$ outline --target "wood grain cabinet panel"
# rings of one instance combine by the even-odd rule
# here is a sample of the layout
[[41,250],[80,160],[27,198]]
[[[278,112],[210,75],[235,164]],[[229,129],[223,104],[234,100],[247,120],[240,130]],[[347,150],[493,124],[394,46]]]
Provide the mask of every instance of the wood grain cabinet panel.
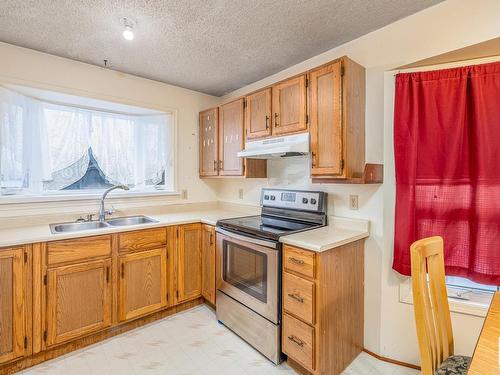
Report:
[[26,334],[26,322],[25,324],[26,310],[23,295],[24,263],[24,248],[0,249],[0,363],[7,362],[23,356],[25,353],[25,347],[24,342]]
[[200,297],[202,285],[201,273],[202,269],[201,262],[201,242],[202,236],[200,223],[183,225],[178,227],[177,266],[177,290],[178,294],[177,298],[177,302],[181,302]]
[[111,235],[105,235],[103,236],[99,236],[79,238],[57,241],[47,243],[47,265],[52,266],[65,263],[69,263],[88,260],[94,258],[111,257]]
[[120,252],[131,251],[141,251],[146,249],[164,247],[167,242],[167,237],[166,228],[155,228],[151,229],[148,229],[130,232],[120,233],[118,237],[119,248]]
[[[364,240],[360,240],[342,246],[318,253],[285,245],[285,260],[283,264],[283,330],[282,334],[283,352],[288,355],[289,364],[297,369],[299,373],[309,372],[315,375],[329,374],[338,375],[357,357],[363,348],[364,306]],[[288,262],[291,257],[299,261]]]
[[284,253],[283,264],[286,271],[294,272],[301,275],[311,278],[315,278],[315,254],[311,252],[287,245],[285,245],[284,249]]
[[219,160],[218,149],[218,108],[212,108],[199,113],[199,126],[200,148],[199,173],[201,177],[212,176],[218,176],[218,164]]
[[341,60],[331,64],[312,71],[310,74],[310,95],[311,99],[310,106],[311,122],[310,126],[311,146],[312,168],[311,170],[313,175],[341,175],[343,171],[343,127],[341,106],[342,100],[341,69]]
[[112,294],[111,277],[111,259],[106,259],[78,264],[53,268],[48,270],[47,274],[46,333],[46,345],[51,346],[89,334],[105,328],[111,325]]
[[254,139],[269,136],[271,135],[271,122],[272,112],[271,107],[272,103],[271,98],[271,88],[268,88],[246,96],[245,101],[246,105],[245,112],[245,117],[246,139]]
[[301,278],[286,272],[283,272],[283,310],[293,315],[308,324],[314,324],[315,300],[315,286],[314,282]]
[[147,314],[167,306],[167,266],[166,247],[119,256],[119,265],[120,274],[119,283],[119,316],[121,322]]
[[315,332],[314,328],[286,314],[283,316],[283,340],[282,344],[283,348],[283,352],[291,357],[309,371],[314,371],[315,367],[314,357],[315,353]]
[[216,288],[215,285],[216,281],[215,270],[215,263],[216,259],[215,248],[215,228],[210,225],[203,225],[202,228],[202,288],[202,294],[205,299],[213,305],[215,305]]
[[299,132],[307,130],[307,118],[306,99],[307,95],[306,84],[306,74],[278,83],[272,87],[272,109],[273,113],[272,126],[272,132],[276,135],[282,135]]
[[243,176],[243,158],[238,158],[237,153],[243,149],[244,145],[243,133],[244,125],[244,99],[239,99],[223,105],[219,107],[219,160],[220,162],[219,175],[224,176]]
[[310,123],[311,149],[312,158],[311,173],[315,182],[321,182],[321,179],[329,179],[333,181],[360,179],[364,175],[365,167],[365,68],[346,57],[343,57],[312,70],[310,74]]

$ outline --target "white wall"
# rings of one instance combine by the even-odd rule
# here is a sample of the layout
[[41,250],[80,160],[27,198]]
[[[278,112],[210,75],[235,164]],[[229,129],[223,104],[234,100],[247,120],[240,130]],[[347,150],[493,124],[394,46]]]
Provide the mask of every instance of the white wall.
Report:
[[[161,110],[173,110],[177,117],[178,135],[177,159],[180,172],[178,176],[178,190],[188,189],[188,201],[201,201],[216,200],[216,195],[213,182],[198,179],[198,112],[214,105],[220,100],[215,97],[170,85],[59,57],[34,51],[0,42],[0,82],[21,85],[132,105]],[[89,205],[95,206],[96,202],[81,201],[61,204],[52,203],[29,205],[0,205],[0,218],[4,216],[23,215],[35,212],[89,212]],[[180,197],[161,196],[144,199],[130,199],[126,201],[116,201],[119,208],[126,209],[129,205],[156,204],[171,203],[180,201]]]
[[[269,162],[269,179],[251,181],[227,180],[219,182],[219,199],[240,202],[237,189],[244,188],[244,202],[257,202],[260,188],[264,186],[274,186],[326,190],[330,197],[329,206],[330,214],[371,219],[372,225],[372,237],[366,242],[365,283],[365,347],[387,357],[413,363],[419,362],[412,306],[399,303],[399,285],[402,278],[391,269],[393,247],[395,182],[392,138],[393,96],[393,75],[388,70],[433,56],[498,37],[500,33],[500,2],[496,0],[449,0],[303,62],[231,93],[222,99],[226,101],[342,56],[346,55],[366,67],[367,90],[366,95],[366,158],[368,162],[384,162],[384,185],[377,186],[312,184],[309,176],[304,176],[304,171],[308,171],[309,160],[293,159]],[[453,313],[453,319],[457,353],[471,355],[483,321],[482,318]],[[359,211],[349,211],[348,206],[348,194],[359,194]]]

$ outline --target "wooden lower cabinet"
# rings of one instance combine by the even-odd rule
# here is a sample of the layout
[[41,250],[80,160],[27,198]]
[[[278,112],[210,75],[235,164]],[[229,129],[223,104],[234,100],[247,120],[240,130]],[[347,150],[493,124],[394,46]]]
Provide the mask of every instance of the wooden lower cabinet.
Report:
[[166,248],[160,248],[119,256],[119,268],[120,272],[119,283],[119,295],[118,304],[119,320],[124,321],[150,313],[167,306],[167,252]]
[[25,338],[28,339],[26,328],[26,306],[24,296],[24,277],[25,273],[24,250],[23,246],[9,249],[0,249],[0,364],[19,358],[25,355],[27,340],[25,346]]
[[182,302],[200,297],[202,293],[201,262],[201,250],[202,228],[200,223],[182,225],[178,226],[177,231],[177,302]]
[[357,356],[363,350],[364,304],[364,240],[359,240],[333,249],[318,253],[285,245],[283,261],[283,315],[282,342],[283,352],[289,356],[291,367],[298,367],[301,373],[337,375],[341,373]]
[[202,244],[201,248],[202,264],[202,296],[213,305],[215,305],[216,288],[215,263],[216,259],[215,248],[215,228],[210,225],[202,225]]
[[111,326],[112,322],[111,316],[112,306],[111,263],[111,259],[105,259],[70,265],[57,267],[47,270],[46,307],[46,325],[45,338],[46,346],[51,346],[65,342]]

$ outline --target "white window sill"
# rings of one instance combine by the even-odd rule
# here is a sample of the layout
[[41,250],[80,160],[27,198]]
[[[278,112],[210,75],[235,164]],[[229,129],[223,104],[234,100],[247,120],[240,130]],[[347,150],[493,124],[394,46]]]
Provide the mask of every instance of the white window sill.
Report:
[[[448,298],[450,309],[450,311],[457,313],[481,317],[486,317],[493,295],[493,293],[481,292],[475,292],[468,293],[470,300],[465,300],[453,298]],[[411,283],[411,278],[407,278],[406,280],[400,283],[399,290],[399,301],[402,303],[413,304],[413,299]]]
[[[8,195],[0,196],[0,205],[14,204],[31,203],[56,202],[69,201],[85,201],[101,199],[103,192],[93,192],[91,193],[81,193],[34,195]],[[114,198],[119,199],[136,198],[158,196],[180,196],[181,192],[173,191],[152,190],[150,191],[130,191],[126,192],[118,191],[113,191],[108,195],[107,199],[112,199]]]

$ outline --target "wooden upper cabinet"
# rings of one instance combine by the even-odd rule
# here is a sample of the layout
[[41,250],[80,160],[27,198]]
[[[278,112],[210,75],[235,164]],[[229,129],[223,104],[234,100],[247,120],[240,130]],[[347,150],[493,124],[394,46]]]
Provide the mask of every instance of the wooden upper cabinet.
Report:
[[218,176],[218,164],[219,160],[218,149],[218,108],[212,108],[199,113],[199,133],[200,149],[199,172],[200,176]]
[[203,297],[212,304],[215,305],[215,299],[216,291],[215,284],[216,280],[215,273],[215,261],[216,257],[215,252],[215,228],[210,225],[202,225],[202,249],[202,293]]
[[125,255],[119,256],[119,298],[118,309],[120,322],[147,314],[167,306],[167,265],[166,248],[152,249],[154,250],[143,251]]
[[329,179],[333,181],[352,180],[359,179],[363,176],[365,168],[365,68],[345,56],[339,59],[310,71],[310,115],[311,155],[312,159],[311,174],[314,180]]
[[47,270],[46,329],[46,346],[52,346],[111,326],[112,298],[111,269],[111,259],[105,259],[73,265],[57,267]]
[[243,158],[238,158],[237,153],[243,149],[244,145],[243,133],[244,125],[244,99],[239,99],[223,105],[219,107],[219,163],[220,161],[219,175],[224,176],[243,176]]
[[183,302],[188,300],[197,298],[201,296],[201,282],[202,284],[201,273],[202,269],[201,264],[201,244],[202,240],[201,227],[200,223],[183,225],[178,227],[177,264],[177,289],[178,293],[177,302]]
[[272,106],[273,116],[272,120],[273,134],[278,135],[299,132],[307,130],[307,122],[306,99],[307,95],[306,82],[306,74],[278,83],[272,87]]
[[26,335],[26,305],[23,299],[23,285],[24,275],[23,248],[8,249],[0,250],[0,364],[21,357],[25,354],[24,340]]
[[271,88],[268,88],[246,96],[245,121],[246,135],[246,139],[254,139],[269,136],[271,135],[271,120],[272,112],[271,107],[272,103],[271,96]]
[[313,175],[341,175],[343,171],[343,133],[342,110],[341,60],[312,71],[310,74],[310,96],[311,100],[310,107],[311,122],[310,127],[310,134],[312,166],[311,170]]

